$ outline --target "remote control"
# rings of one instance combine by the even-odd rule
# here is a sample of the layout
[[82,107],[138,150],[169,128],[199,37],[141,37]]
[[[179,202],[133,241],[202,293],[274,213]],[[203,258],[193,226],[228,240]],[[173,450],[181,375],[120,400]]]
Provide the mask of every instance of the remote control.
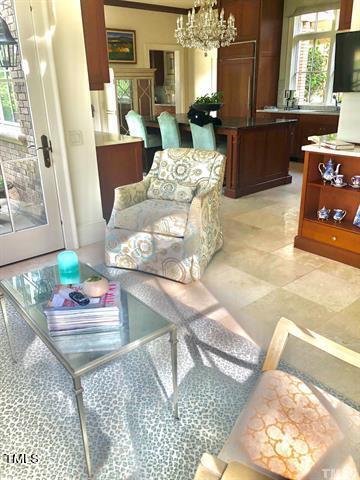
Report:
[[89,304],[90,303],[90,299],[82,293],[78,291],[74,290],[72,290],[69,288],[64,288],[59,292],[61,296],[62,296],[73,301],[80,306],[85,306]]

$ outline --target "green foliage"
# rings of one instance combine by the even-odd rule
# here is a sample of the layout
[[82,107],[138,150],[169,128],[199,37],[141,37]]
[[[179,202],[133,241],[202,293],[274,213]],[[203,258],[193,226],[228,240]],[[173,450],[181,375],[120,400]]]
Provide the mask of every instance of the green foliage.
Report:
[[305,88],[306,98],[311,102],[311,97],[319,95],[319,96],[323,96],[324,88],[326,84],[327,75],[326,71],[327,67],[328,56],[328,52],[324,52],[317,46],[309,49],[308,55],[307,70],[306,80],[305,84]]
[[194,102],[196,104],[218,104],[222,103],[223,99],[223,92],[215,92],[211,94],[207,94],[203,96],[197,97]]
[[16,122],[14,115],[17,111],[17,106],[16,102],[12,82],[2,81],[0,83],[0,100],[2,108],[5,121],[12,122]]

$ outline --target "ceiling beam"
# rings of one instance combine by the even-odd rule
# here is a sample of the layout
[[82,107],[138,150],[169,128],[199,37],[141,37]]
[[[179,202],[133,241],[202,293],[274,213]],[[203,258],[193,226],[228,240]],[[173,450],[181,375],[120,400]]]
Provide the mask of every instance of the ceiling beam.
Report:
[[122,7],[126,8],[139,9],[151,11],[156,11],[166,13],[170,13],[178,15],[187,15],[189,9],[174,7],[166,6],[154,4],[150,4],[138,2],[134,2],[125,0],[104,0],[104,5]]

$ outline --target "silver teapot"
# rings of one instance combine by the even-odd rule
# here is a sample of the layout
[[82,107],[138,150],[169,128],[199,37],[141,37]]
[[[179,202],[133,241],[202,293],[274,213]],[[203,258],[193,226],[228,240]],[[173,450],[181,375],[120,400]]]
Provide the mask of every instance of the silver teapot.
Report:
[[324,182],[324,183],[329,182],[330,182],[339,174],[339,170],[342,164],[338,164],[335,169],[335,165],[331,158],[329,161],[325,164],[323,163],[319,163],[318,168]]

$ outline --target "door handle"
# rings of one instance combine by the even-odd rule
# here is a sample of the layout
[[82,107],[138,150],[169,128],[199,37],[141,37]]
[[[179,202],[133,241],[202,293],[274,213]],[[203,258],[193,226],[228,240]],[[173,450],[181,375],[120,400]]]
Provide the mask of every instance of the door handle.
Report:
[[38,150],[42,150],[43,154],[44,162],[46,168],[50,168],[51,167],[51,163],[50,152],[52,152],[52,148],[51,141],[48,141],[48,139],[46,135],[42,135],[41,138],[41,142],[42,146],[38,148]]
[[37,148],[36,149],[36,145],[30,144],[32,145],[28,145],[28,148],[35,148],[38,152],[38,150],[42,150],[43,152],[44,163],[46,168],[50,168],[51,167],[51,163],[50,152],[52,152],[52,146],[51,141],[49,141],[46,135],[42,135],[41,138],[41,142],[42,146]]

